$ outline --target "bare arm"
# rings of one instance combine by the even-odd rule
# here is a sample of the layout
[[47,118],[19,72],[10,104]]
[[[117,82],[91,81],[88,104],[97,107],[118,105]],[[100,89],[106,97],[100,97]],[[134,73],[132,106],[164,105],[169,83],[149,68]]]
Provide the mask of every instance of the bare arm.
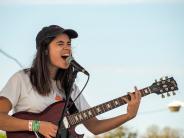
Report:
[[95,117],[91,119],[84,122],[84,124],[92,133],[96,135],[99,134],[106,132],[119,126],[131,119],[135,117],[137,113],[139,107],[141,96],[139,91],[135,87],[135,94],[131,93],[130,92],[131,100],[132,101],[128,101],[128,99],[124,99],[128,104],[127,110],[127,114],[120,115],[116,117],[108,119],[103,120],[99,120],[96,118]]
[[12,105],[8,99],[3,97],[0,97],[0,129],[6,131],[23,131],[28,130],[28,120],[26,120],[15,118],[11,116],[8,115],[8,112],[11,110],[12,106]]
[[121,115],[113,118],[103,120],[99,120],[95,117],[85,122],[84,124],[93,134],[97,135],[108,131],[119,126],[129,120],[128,116],[126,115],[128,114],[123,114],[125,115]]
[[[11,102],[6,98],[2,97],[0,97],[0,130],[9,131],[29,131],[28,122],[28,120],[19,119],[8,115],[8,112],[11,110],[12,106]],[[55,137],[57,130],[57,126],[49,122],[41,121],[40,126],[39,132],[47,138],[52,138],[51,136]]]

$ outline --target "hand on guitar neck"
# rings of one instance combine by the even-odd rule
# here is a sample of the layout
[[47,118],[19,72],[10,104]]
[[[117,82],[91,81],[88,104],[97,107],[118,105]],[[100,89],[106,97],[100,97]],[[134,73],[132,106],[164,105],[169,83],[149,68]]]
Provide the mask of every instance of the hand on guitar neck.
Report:
[[131,93],[127,93],[130,95],[130,99],[126,98],[128,97],[123,97],[123,100],[127,102],[125,103],[128,103],[127,112],[128,119],[130,119],[134,118],[137,114],[138,109],[140,104],[141,98],[141,93],[137,88],[135,85],[134,90],[135,88],[135,92]]

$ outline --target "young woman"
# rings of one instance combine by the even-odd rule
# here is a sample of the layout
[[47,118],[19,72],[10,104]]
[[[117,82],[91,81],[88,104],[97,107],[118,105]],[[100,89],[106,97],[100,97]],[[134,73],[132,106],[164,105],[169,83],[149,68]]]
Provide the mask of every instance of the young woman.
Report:
[[[62,27],[55,25],[50,25],[52,26],[45,27],[37,34],[36,41],[36,46],[37,50],[36,55],[33,61],[31,68],[19,71],[12,76],[4,87],[0,92],[0,130],[9,131],[36,131],[38,132],[47,138],[51,138],[56,136],[57,131],[58,127],[54,124],[50,122],[44,121],[26,120],[13,117],[8,115],[9,111],[14,108],[14,112],[26,111],[28,112],[39,113],[45,109],[45,108],[54,103],[65,98],[65,91],[72,72],[72,67],[66,62],[66,58],[72,54],[71,40],[78,37],[77,32],[71,29],[63,29]],[[127,121],[135,117],[137,113],[139,107],[141,96],[139,91],[135,87],[135,93],[130,93],[131,99],[130,101],[124,98],[124,100],[128,103],[127,112],[126,114],[123,114],[113,118],[103,120],[99,120],[95,117],[91,119],[84,121],[83,123],[87,129],[95,135],[108,131],[121,125]],[[80,111],[90,108],[90,107],[84,97],[81,95],[75,102],[76,108]],[[74,84],[73,86],[71,98],[73,100],[75,99],[79,92],[78,86]]]

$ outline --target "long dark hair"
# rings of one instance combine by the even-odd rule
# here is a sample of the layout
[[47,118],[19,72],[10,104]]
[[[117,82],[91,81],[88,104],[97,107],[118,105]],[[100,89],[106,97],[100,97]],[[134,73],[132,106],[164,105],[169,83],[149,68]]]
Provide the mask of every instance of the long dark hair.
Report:
[[[48,67],[49,58],[48,51],[48,47],[51,42],[55,37],[49,37],[51,38],[47,38],[40,43],[37,49],[37,51],[31,67],[31,68],[23,70],[27,73],[29,72],[30,80],[33,87],[40,95],[47,96],[50,94],[52,89],[51,80]],[[58,70],[54,79],[56,80],[58,89],[61,90],[63,89],[66,90],[68,86],[69,81],[71,77],[73,70],[71,66],[70,65],[68,69],[58,69]]]

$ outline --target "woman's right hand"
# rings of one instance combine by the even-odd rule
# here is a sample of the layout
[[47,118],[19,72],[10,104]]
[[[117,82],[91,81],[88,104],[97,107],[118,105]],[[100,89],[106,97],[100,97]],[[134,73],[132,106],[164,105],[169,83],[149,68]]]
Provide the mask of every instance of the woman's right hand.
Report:
[[40,121],[40,124],[39,133],[43,135],[44,136],[46,137],[44,138],[49,138],[56,137],[57,129],[58,131],[58,126],[57,126],[54,124],[50,122]]

